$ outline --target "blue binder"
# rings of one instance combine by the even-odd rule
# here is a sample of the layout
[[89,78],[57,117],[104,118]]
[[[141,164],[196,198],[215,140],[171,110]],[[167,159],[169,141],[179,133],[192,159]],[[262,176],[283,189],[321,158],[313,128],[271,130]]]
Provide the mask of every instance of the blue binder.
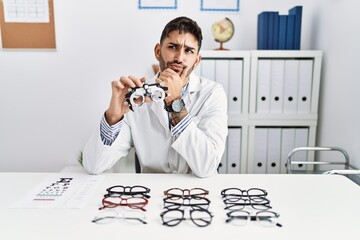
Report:
[[289,50],[293,50],[294,48],[294,30],[295,24],[294,26],[295,20],[295,15],[288,15],[287,18],[287,22],[286,39],[286,49]]
[[264,50],[268,49],[268,40],[267,42],[268,34],[268,12],[263,12],[259,14],[258,15],[258,20],[257,39],[257,49],[260,50]]
[[278,49],[280,50],[284,50],[286,49],[286,45],[287,21],[287,15],[279,15],[279,26],[278,43]]
[[289,10],[289,15],[293,15],[295,16],[294,25],[294,44],[293,49],[298,50],[300,50],[301,40],[301,31],[302,13],[302,6],[295,6]]
[[268,37],[267,41],[268,41],[267,49],[271,50],[273,49],[277,49],[277,42],[278,36],[277,38],[278,32],[278,12],[274,12],[270,11],[266,13],[268,13]]

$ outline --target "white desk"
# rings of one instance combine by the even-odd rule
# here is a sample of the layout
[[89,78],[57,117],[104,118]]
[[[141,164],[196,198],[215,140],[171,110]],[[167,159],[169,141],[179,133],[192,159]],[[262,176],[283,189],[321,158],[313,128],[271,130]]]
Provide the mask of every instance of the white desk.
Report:
[[[360,233],[360,187],[343,176],[329,175],[218,175],[203,179],[188,175],[146,174],[107,174],[94,195],[83,208],[77,209],[13,209],[9,207],[12,203],[22,197],[29,190],[41,182],[50,173],[0,173],[0,240],[25,239],[47,240],[52,239],[158,239],[215,239],[219,237],[224,240],[231,239],[353,239],[359,239]],[[221,190],[228,187],[238,187],[242,189],[247,189],[251,187],[259,187],[268,191],[268,196],[274,211],[280,213],[279,221],[283,226],[282,228],[274,227],[270,228],[262,227],[251,221],[247,226],[233,226],[225,223],[226,213],[220,194]],[[106,225],[98,225],[90,222],[99,211],[98,208],[101,204],[101,200],[106,188],[117,184],[126,185],[144,185],[151,189],[149,203],[146,208],[147,225],[126,225],[119,220]],[[208,197],[211,201],[210,209],[214,215],[211,225],[204,228],[197,227],[190,221],[185,221],[174,227],[163,226],[159,215],[162,210],[163,191],[172,187],[188,188],[199,187],[207,189],[211,192]]]

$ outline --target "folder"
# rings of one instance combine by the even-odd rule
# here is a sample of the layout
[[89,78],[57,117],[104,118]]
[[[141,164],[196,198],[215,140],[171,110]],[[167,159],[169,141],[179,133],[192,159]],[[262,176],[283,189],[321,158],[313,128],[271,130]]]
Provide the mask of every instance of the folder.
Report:
[[271,49],[278,50],[279,46],[279,12],[274,12],[273,15],[273,48]]
[[240,173],[241,161],[241,128],[237,127],[235,128],[229,128],[228,131],[228,144],[227,165],[227,173],[233,174],[238,173]]
[[228,103],[229,113],[235,113],[240,114],[242,111],[242,97],[243,75],[243,60],[237,59],[239,60],[230,60],[230,65],[229,69],[230,73],[229,80],[229,88]]
[[200,62],[201,66],[201,76],[202,76],[213,81],[215,81],[215,60],[213,59],[204,59]]
[[295,143],[295,129],[293,128],[282,128],[281,143],[281,154],[280,173],[285,174],[287,173],[287,158],[290,152],[294,149]]
[[302,6],[295,6],[289,10],[289,16],[294,16],[294,30],[293,45],[293,49],[298,50],[300,50],[301,40],[301,34],[302,10]]
[[224,153],[222,157],[221,161],[218,168],[218,173],[222,174],[226,174],[227,172],[227,160],[228,144],[228,139],[227,137],[226,141]]
[[298,89],[298,80],[299,64],[299,60],[293,59],[288,59],[286,60],[285,60],[284,81],[284,104],[283,113],[296,113],[297,111],[297,105],[298,93],[297,95]]
[[268,132],[268,128],[255,128],[254,149],[253,169],[253,173],[264,173],[266,172],[267,152],[267,148],[268,140],[267,142]]
[[287,22],[286,39],[286,49],[289,50],[293,50],[294,48],[294,31],[295,25],[295,15],[288,15],[287,20],[288,20]]
[[278,37],[278,17],[279,13],[277,12],[268,12],[268,37],[267,42],[268,40],[268,45],[267,49],[272,50],[273,50],[277,49],[278,43],[277,45]]
[[270,111],[270,95],[271,73],[271,60],[265,59],[260,59],[259,61],[258,59],[258,63],[257,90],[257,98],[256,102],[257,106],[257,113],[269,113]]
[[287,21],[287,15],[279,15],[279,26],[278,49],[281,50],[285,50],[286,48],[286,39]]
[[277,59],[275,60],[271,60],[271,80],[270,101],[270,112],[273,113],[282,113],[283,109],[284,97],[283,91],[284,85],[284,76],[285,60],[281,59]]
[[[295,148],[308,146],[308,128],[295,128]],[[307,161],[307,152],[305,151],[300,151],[294,154],[294,161]],[[296,170],[306,170],[307,168],[307,166],[303,165],[297,165],[299,166],[295,166],[291,169]]]
[[312,88],[313,66],[313,60],[309,59],[304,59],[299,61],[299,71],[298,92],[298,97],[297,112],[300,113],[310,113],[311,111],[311,98]]
[[267,156],[266,173],[272,174],[276,174],[280,173],[280,169],[281,149],[281,128],[277,127],[275,128],[270,128],[268,129],[267,150]]
[[198,76],[202,76],[202,68],[201,70],[202,65],[200,61],[200,65],[199,63],[196,68],[195,68],[193,72]]
[[268,19],[269,15],[268,12],[263,12],[259,14],[258,15],[258,20],[257,39],[257,49],[260,50],[267,50],[268,48]]
[[215,81],[221,84],[223,87],[225,91],[227,97],[229,97],[229,60],[225,59],[220,59],[222,60],[215,60]]

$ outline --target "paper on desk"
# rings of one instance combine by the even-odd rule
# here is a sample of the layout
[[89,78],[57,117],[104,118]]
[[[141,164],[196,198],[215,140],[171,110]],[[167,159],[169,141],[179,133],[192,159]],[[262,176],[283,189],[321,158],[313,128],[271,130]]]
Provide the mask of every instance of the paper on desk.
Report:
[[48,176],[37,186],[29,192],[21,199],[12,206],[12,208],[82,208],[92,196],[98,186],[104,178],[106,176],[100,175],[80,175],[58,174],[54,174]]

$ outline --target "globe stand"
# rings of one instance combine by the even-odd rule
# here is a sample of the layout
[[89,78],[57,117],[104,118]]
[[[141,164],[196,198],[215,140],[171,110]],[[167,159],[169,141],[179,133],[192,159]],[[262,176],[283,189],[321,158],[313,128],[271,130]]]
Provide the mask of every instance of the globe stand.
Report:
[[[220,43],[220,47],[213,50],[229,50],[229,49],[223,47],[223,42],[219,42]],[[217,41],[218,42],[218,41]]]

